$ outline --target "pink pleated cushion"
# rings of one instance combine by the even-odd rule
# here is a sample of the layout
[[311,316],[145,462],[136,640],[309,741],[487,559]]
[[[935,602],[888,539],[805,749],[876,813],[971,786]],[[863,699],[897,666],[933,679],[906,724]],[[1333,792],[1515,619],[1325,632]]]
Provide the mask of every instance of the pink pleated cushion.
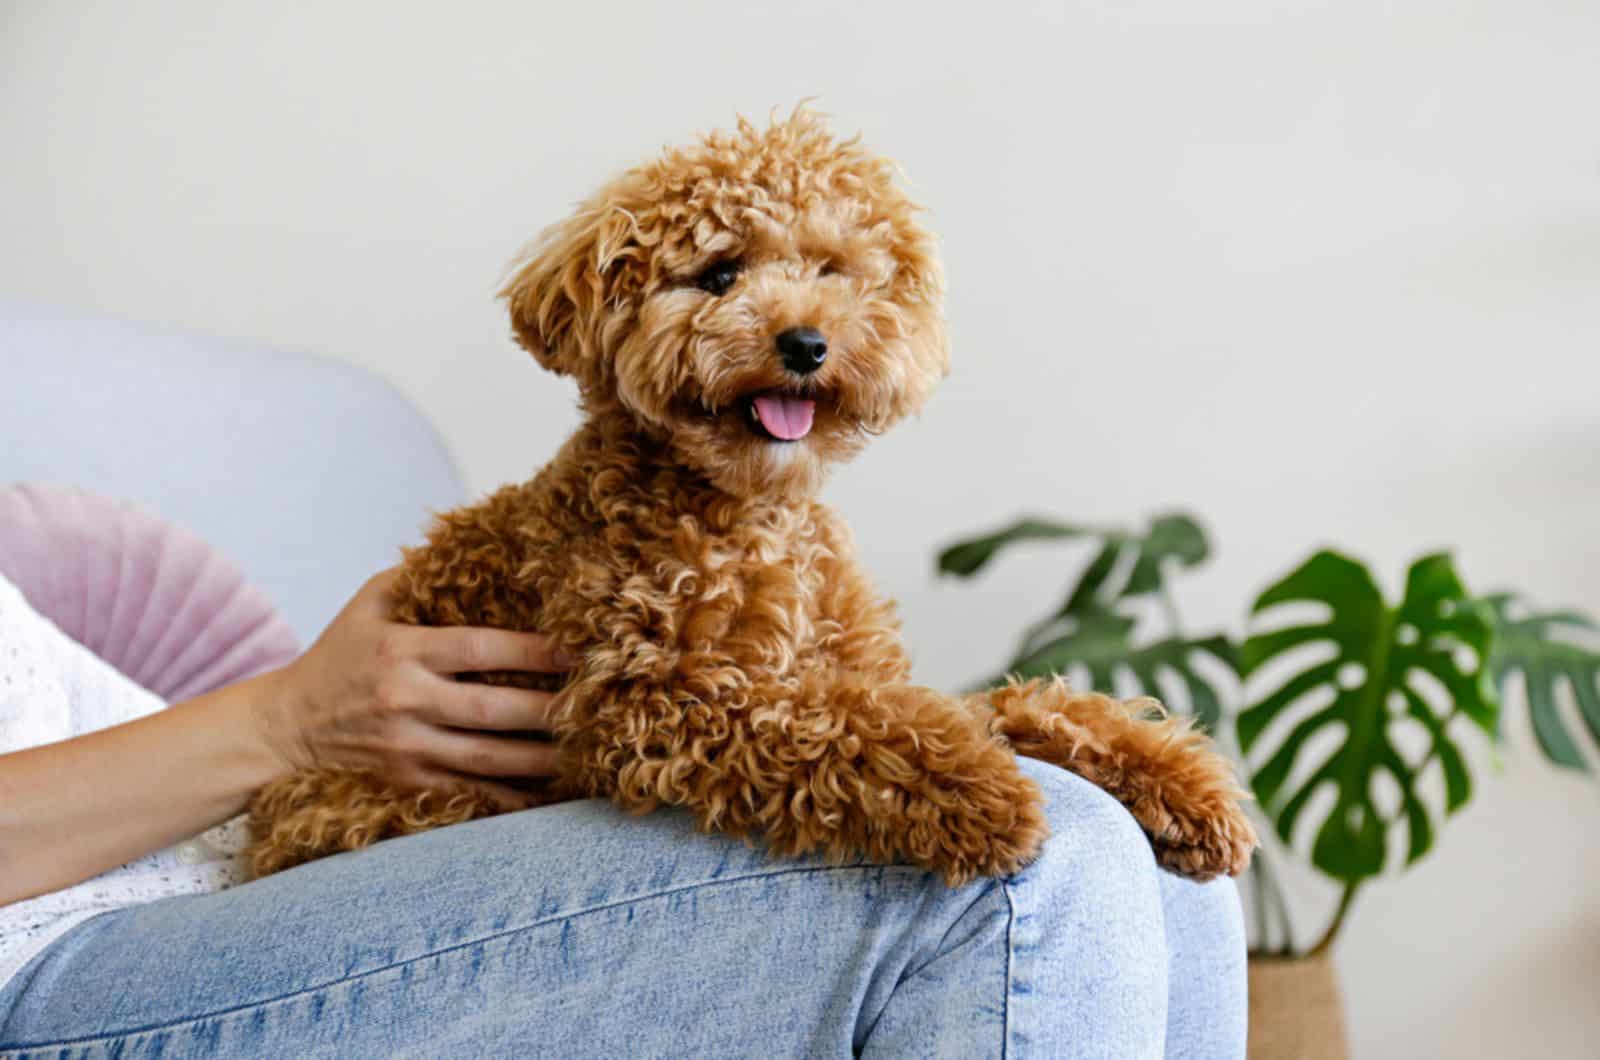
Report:
[[188,698],[285,664],[299,653],[294,634],[262,594],[248,584],[236,566],[196,535],[134,505],[69,488],[31,483],[0,488],[0,571],[19,588],[34,609],[134,681],[170,702]]

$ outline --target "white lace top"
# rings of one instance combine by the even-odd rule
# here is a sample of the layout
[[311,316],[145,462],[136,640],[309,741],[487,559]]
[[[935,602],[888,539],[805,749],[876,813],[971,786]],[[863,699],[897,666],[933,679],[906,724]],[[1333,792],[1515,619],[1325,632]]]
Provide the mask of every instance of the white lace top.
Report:
[[[10,581],[0,574],[0,754],[49,743],[135,719],[165,708],[161,699],[116,671],[33,610]],[[166,897],[218,890],[243,880],[242,866],[237,856],[246,839],[242,815],[183,844],[135,860],[81,884],[0,908],[0,987],[50,943],[74,926],[100,912]]]

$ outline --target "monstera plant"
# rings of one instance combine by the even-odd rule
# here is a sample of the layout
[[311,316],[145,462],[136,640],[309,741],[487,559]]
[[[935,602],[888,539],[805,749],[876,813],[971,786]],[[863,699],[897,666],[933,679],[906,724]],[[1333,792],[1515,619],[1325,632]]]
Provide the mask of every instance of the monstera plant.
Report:
[[1314,944],[1299,949],[1269,858],[1259,854],[1252,870],[1257,954],[1324,954],[1337,936],[1358,892],[1398,857],[1409,866],[1431,850],[1440,821],[1467,805],[1475,783],[1464,741],[1498,741],[1507,694],[1520,683],[1538,745],[1555,766],[1587,770],[1585,757],[1558,704],[1565,687],[1592,741],[1600,741],[1600,653],[1592,648],[1593,621],[1576,612],[1531,613],[1509,592],[1476,597],[1464,584],[1448,554],[1428,554],[1410,565],[1400,599],[1388,600],[1366,565],[1334,551],[1320,551],[1256,596],[1244,634],[1185,632],[1171,589],[1171,581],[1209,558],[1208,538],[1195,518],[1177,513],[1158,516],[1142,532],[1031,518],[951,546],[937,557],[940,572],[970,578],[1010,546],[1029,541],[1081,542],[1092,546],[1059,606],[1023,631],[1013,657],[983,682],[1059,673],[1101,691],[1152,695],[1238,747],[1257,803],[1286,849],[1304,851],[1313,867],[1340,885],[1342,897]]

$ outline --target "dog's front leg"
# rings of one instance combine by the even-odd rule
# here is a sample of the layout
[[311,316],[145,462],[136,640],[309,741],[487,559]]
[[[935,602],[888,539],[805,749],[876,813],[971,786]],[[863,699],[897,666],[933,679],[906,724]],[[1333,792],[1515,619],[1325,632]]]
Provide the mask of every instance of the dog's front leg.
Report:
[[864,857],[879,862],[905,862],[937,871],[951,883],[1014,871],[1033,857],[1047,832],[1036,787],[1018,770],[1013,753],[964,705],[929,690],[906,685],[876,685],[853,675],[819,671],[787,681],[741,689],[709,701],[682,684],[669,688],[634,683],[614,685],[569,734],[564,748],[578,787],[640,813],[664,804],[688,808],[701,828],[736,835],[760,835],[773,852],[788,855],[818,852],[835,861]]
[[1058,679],[1012,686],[972,697],[982,713],[992,708],[994,728],[1010,741],[1018,753],[1046,761],[1085,777],[1123,802],[1150,836],[1158,863],[1179,874],[1202,880],[1221,874],[1238,875],[1246,868],[1258,838],[1239,801],[1245,797],[1235,781],[1232,768],[1207,737],[1183,719],[1145,716],[1138,701],[1128,704],[1098,693],[1074,693]]

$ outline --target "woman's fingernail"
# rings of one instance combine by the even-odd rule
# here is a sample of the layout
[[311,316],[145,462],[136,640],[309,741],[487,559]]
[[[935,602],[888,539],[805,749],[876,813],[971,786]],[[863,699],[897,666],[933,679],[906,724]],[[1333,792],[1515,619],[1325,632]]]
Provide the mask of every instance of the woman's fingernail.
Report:
[[575,667],[583,660],[581,655],[569,649],[561,648],[554,653],[553,662],[562,669],[570,669]]

